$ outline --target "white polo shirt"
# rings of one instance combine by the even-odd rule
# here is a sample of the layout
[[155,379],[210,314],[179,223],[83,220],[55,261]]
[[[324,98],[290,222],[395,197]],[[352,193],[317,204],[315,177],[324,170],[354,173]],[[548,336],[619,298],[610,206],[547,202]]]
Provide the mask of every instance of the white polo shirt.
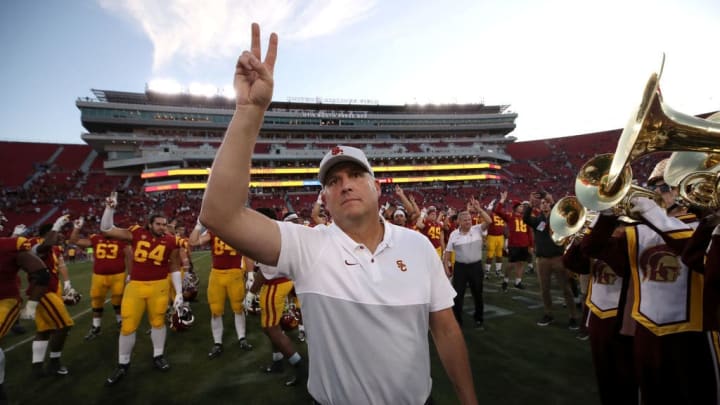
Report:
[[384,222],[384,237],[373,255],[365,246],[352,241],[336,224],[314,228],[279,222],[282,247],[276,271],[293,279],[296,291],[302,303],[304,324],[308,335],[309,372],[308,391],[318,402],[332,404],[421,404],[430,396],[431,387],[428,333],[430,313],[452,307],[455,292],[445,274],[440,259],[428,239],[418,232]]
[[448,239],[446,252],[455,251],[455,261],[466,264],[475,263],[482,260],[483,236],[484,229],[481,224],[471,226],[467,233],[462,233],[459,228],[452,231]]

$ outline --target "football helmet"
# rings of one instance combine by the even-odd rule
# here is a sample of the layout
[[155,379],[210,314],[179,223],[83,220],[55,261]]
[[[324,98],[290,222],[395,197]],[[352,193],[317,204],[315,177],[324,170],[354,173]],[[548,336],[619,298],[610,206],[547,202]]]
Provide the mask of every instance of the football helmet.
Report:
[[245,298],[244,305],[246,313],[255,315],[259,315],[261,311],[260,308],[260,303],[258,295],[248,292]]
[[73,288],[69,288],[63,292],[63,297],[62,295],[63,300],[66,305],[75,305],[79,303],[82,297],[82,295]]
[[300,311],[294,303],[293,303],[286,306],[280,321],[281,328],[286,331],[292,330],[298,327],[298,326],[301,321],[301,316]]
[[190,328],[194,323],[195,318],[190,307],[189,303],[185,302],[180,307],[178,311],[172,311],[170,319],[170,327],[175,331],[184,331]]
[[200,281],[198,275],[193,271],[191,270],[185,273],[182,283],[182,294],[185,301],[194,301],[198,294],[199,287]]

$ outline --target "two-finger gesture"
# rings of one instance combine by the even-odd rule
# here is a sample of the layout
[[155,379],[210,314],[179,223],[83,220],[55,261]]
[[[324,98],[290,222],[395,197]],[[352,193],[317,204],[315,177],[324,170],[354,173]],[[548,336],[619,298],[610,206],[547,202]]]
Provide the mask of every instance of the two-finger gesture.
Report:
[[256,106],[264,109],[268,107],[272,99],[273,87],[273,77],[274,69],[277,53],[278,39],[277,34],[273,33],[270,36],[268,48],[263,62],[261,59],[260,32],[260,28],[257,23],[253,23],[251,30],[251,49],[242,53],[238,59],[236,66],[234,77],[234,87],[236,94],[236,107],[249,106]]
[[118,201],[117,198],[117,192],[111,192],[110,196],[106,198],[105,203],[107,208],[115,209],[117,206]]

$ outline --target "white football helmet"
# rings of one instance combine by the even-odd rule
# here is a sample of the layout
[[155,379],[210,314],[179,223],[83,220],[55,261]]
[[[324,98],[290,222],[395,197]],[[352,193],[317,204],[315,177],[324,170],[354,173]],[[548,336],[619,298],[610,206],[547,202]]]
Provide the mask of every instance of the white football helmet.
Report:
[[73,288],[69,288],[63,292],[63,300],[66,305],[75,305],[79,303],[82,298],[82,295]]
[[183,298],[186,302],[195,300],[198,294],[199,287],[200,281],[198,276],[194,271],[190,270],[185,273],[182,282],[182,292]]
[[260,304],[258,295],[252,293],[248,291],[245,297],[244,306],[246,313],[255,315],[259,315],[261,311],[260,310]]
[[189,303],[185,302],[180,307],[178,311],[172,311],[170,318],[170,326],[172,330],[179,331],[184,331],[188,329],[193,326],[195,318],[190,307]]

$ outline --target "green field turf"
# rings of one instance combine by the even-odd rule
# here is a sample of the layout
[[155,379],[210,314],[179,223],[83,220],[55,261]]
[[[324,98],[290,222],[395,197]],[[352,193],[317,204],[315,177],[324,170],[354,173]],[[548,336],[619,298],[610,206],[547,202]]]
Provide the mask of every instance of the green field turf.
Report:
[[[149,335],[143,334],[148,327],[145,321],[138,332],[129,375],[115,387],[105,387],[104,382],[117,365],[117,329],[110,303],[106,305],[101,337],[87,343],[83,338],[90,327],[91,319],[89,293],[91,263],[70,264],[72,285],[84,295],[79,305],[69,307],[76,323],[68,338],[61,360],[71,371],[68,376],[34,379],[31,374],[31,345],[34,323],[22,321],[29,331],[23,335],[7,334],[2,343],[6,356],[5,388],[12,404],[52,404],[56,403],[105,404],[309,404],[309,398],[302,387],[285,387],[282,382],[290,375],[267,375],[259,370],[270,361],[270,344],[260,330],[258,316],[248,315],[248,339],[255,349],[250,352],[242,351],[235,343],[236,338],[230,308],[226,305],[225,324],[225,352],[218,358],[209,361],[207,354],[212,344],[205,290],[210,261],[209,252],[195,252],[194,263],[201,280],[200,294],[192,306],[196,319],[193,329],[180,333],[169,330],[165,352],[172,369],[165,374],[154,370],[151,363],[152,349]],[[575,332],[568,331],[559,291],[554,291],[556,323],[543,328],[534,325],[543,313],[535,275],[531,274],[524,280],[528,288],[523,291],[512,289],[507,293],[500,292],[499,279],[486,280],[485,291],[486,314],[485,331],[472,329],[472,315],[467,315],[464,329],[478,398],[481,404],[574,404],[593,405],[599,403],[591,364],[589,342],[575,339]],[[432,352],[433,397],[437,404],[454,404],[458,402],[433,347]],[[296,340],[296,330],[290,333],[301,355],[306,356],[306,345]],[[472,310],[470,295],[466,299],[466,310]]]

